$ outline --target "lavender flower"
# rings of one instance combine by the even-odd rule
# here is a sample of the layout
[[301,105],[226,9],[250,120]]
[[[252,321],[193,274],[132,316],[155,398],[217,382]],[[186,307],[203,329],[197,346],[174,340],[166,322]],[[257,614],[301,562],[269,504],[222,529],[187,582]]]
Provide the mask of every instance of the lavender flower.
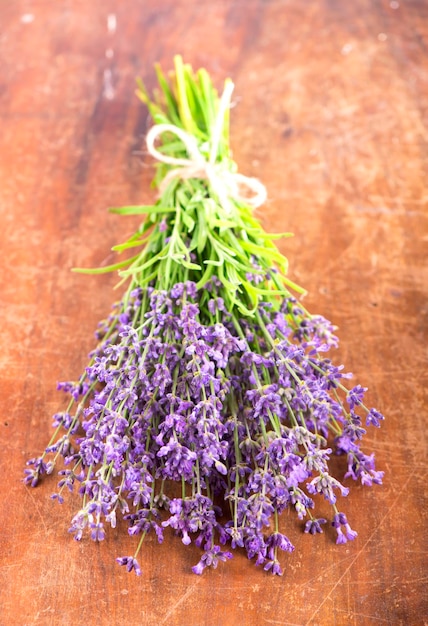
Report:
[[304,532],[312,534],[323,533],[322,529],[321,524],[326,524],[327,520],[323,518],[316,519],[312,518],[313,519],[308,520],[305,525]]
[[348,522],[345,514],[341,513],[336,513],[332,521],[332,525],[335,529],[337,534],[337,538],[336,543],[340,544],[348,541],[354,540],[357,536],[357,531],[352,530]]
[[196,566],[192,567],[192,571],[197,575],[201,575],[206,567],[211,567],[216,568],[219,561],[225,561],[233,557],[230,552],[222,552],[219,546],[216,545],[211,548],[205,552],[201,559]]
[[119,557],[115,560],[119,563],[119,565],[125,566],[127,571],[129,572],[134,571],[136,575],[140,576],[142,572],[137,560],[133,557],[130,556],[126,557]]

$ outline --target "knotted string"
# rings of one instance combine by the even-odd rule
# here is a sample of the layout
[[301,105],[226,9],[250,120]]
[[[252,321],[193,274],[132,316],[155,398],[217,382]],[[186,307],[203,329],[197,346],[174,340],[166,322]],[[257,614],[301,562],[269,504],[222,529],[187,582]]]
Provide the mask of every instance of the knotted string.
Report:
[[[265,186],[257,179],[233,172],[225,168],[225,163],[216,163],[225,113],[230,104],[230,100],[234,85],[228,81],[221,98],[219,109],[214,126],[209,159],[207,160],[200,150],[196,138],[191,134],[172,124],[158,124],[152,127],[147,134],[146,141],[148,151],[154,158],[163,163],[174,166],[165,176],[159,187],[161,194],[174,178],[188,179],[193,178],[207,179],[218,198],[220,203],[227,212],[231,210],[229,198],[256,208],[260,206],[266,201],[267,194]],[[178,158],[166,155],[157,150],[154,145],[157,138],[166,131],[175,134],[183,143],[189,158]],[[253,194],[249,196],[241,193],[242,188]]]

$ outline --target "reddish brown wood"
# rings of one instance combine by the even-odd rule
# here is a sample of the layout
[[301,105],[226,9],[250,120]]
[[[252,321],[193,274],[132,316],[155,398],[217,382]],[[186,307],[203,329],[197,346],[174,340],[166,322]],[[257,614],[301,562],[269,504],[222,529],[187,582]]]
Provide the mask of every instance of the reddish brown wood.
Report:
[[[217,626],[304,625],[419,625],[428,623],[426,593],[426,452],[427,206],[427,83],[428,7],[420,1],[305,2],[301,0],[156,0],[18,1],[0,4],[0,110],[3,123],[0,138],[0,230],[3,270],[0,276],[1,336],[0,623],[5,625],[92,624],[106,625],[181,624]],[[368,437],[385,475],[385,486],[372,489],[354,488],[345,509],[360,535],[355,543],[336,547],[329,532],[316,539],[303,534],[293,514],[283,516],[282,525],[296,545],[295,553],[285,558],[286,577],[274,580],[240,556],[200,578],[189,572],[199,553],[170,535],[160,547],[149,537],[142,556],[143,577],[128,575],[113,562],[116,555],[130,552],[133,544],[122,526],[99,545],[73,542],[66,530],[77,501],[58,506],[49,499],[54,480],[32,491],[20,483],[24,461],[44,448],[50,433],[50,416],[62,405],[55,381],[78,375],[92,346],[92,331],[115,299],[115,277],[83,277],[69,272],[73,265],[96,265],[109,257],[108,249],[131,231],[136,222],[107,214],[107,206],[151,201],[151,169],[141,153],[148,114],[132,93],[137,74],[154,85],[153,63],[160,60],[167,68],[178,51],[195,66],[204,65],[219,81],[230,74],[237,84],[231,143],[242,172],[259,177],[267,185],[270,200],[259,214],[268,229],[295,232],[295,238],[280,245],[290,258],[290,276],[308,289],[307,306],[338,323],[342,343],[338,355],[370,390],[370,400],[387,414],[385,426]],[[117,31],[107,32],[108,14],[116,15]]]

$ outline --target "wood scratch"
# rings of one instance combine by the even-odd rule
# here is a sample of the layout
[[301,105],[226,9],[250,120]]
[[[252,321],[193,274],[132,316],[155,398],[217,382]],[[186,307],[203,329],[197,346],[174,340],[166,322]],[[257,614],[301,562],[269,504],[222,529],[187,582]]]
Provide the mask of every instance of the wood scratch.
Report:
[[163,619],[159,624],[162,626],[167,623],[169,623],[169,619],[176,610],[193,592],[199,584],[199,579],[182,595],[174,605],[168,612]]
[[300,626],[300,624],[298,624],[295,622],[284,622],[284,620],[279,621],[275,619],[267,619],[263,620],[265,623],[266,624],[278,624],[281,626]]
[[35,511],[36,511],[40,518],[46,534],[48,534],[48,527],[47,527],[43,516],[39,508],[36,500],[31,490],[33,488],[26,488],[28,494],[30,497],[33,503]]
[[304,626],[308,626],[319,612],[326,602],[331,596],[334,591],[342,581],[352,567],[355,562],[364,551],[383,523],[389,516],[391,512],[396,505],[402,493],[406,488],[412,476],[409,476],[397,495],[397,496],[392,504],[389,508],[384,516],[368,538],[360,550],[359,550],[343,573],[334,585],[312,614]]
[[[326,574],[332,570],[336,569],[339,564],[348,561],[354,557],[351,555],[349,555],[337,561],[336,561],[331,565],[330,566],[323,570],[323,574]],[[311,583],[313,583],[318,582],[320,578],[320,574],[317,574],[311,578],[304,583],[303,587],[306,588],[306,587],[310,587]]]
[[[369,618],[375,620],[379,622],[384,622],[390,624],[390,620],[389,619],[381,618],[377,616],[368,614],[364,614],[359,612],[353,612],[349,614],[352,618],[359,617]],[[347,613],[349,612],[344,609],[334,609],[339,613]]]
[[7,571],[10,569],[17,567],[23,567],[21,566],[25,565],[25,561],[19,561],[19,562],[4,564],[6,565],[0,565],[0,571]]

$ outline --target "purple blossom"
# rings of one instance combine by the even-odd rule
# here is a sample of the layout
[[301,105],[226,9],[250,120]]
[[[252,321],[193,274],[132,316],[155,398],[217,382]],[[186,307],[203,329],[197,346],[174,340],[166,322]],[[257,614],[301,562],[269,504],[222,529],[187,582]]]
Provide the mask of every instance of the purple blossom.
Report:
[[267,541],[268,551],[279,549],[283,551],[291,552],[294,551],[294,547],[288,538],[283,534],[279,532],[273,532],[269,537]]
[[115,560],[119,563],[119,565],[125,566],[127,571],[129,572],[134,571],[137,576],[140,576],[142,572],[138,562],[134,557],[128,556],[126,557],[119,557]]
[[34,487],[39,483],[40,477],[44,474],[48,474],[48,470],[52,466],[46,463],[43,456],[26,461],[27,466],[33,466],[32,469],[25,469],[24,472],[25,475],[24,482],[27,485]]
[[315,478],[309,483],[307,485],[307,489],[310,494],[314,494],[318,493],[322,494],[329,503],[333,505],[337,502],[337,497],[333,490],[338,489],[342,496],[347,496],[349,492],[349,489],[343,486],[339,481],[328,474],[322,474]]
[[357,536],[357,532],[351,529],[351,528],[344,513],[337,513],[334,517],[331,525],[335,528],[337,535],[336,543],[339,544],[346,543],[349,539],[349,541],[354,540]]
[[57,385],[57,389],[62,391],[71,395],[74,400],[78,400],[80,396],[85,396],[89,389],[89,383],[80,381],[75,382],[69,381],[65,382],[59,382]]
[[164,464],[159,470],[158,474],[165,478],[176,480],[183,478],[186,480],[192,478],[195,462],[197,457],[195,452],[191,451],[188,447],[184,446],[173,437],[171,437],[166,445],[162,446],[157,453],[157,458],[164,458]]
[[346,398],[348,403],[351,410],[358,406],[362,404],[365,392],[368,390],[360,385],[357,385],[351,389],[348,393]]
[[220,546],[214,545],[211,549],[204,553],[200,560],[196,566],[192,567],[192,571],[197,575],[201,575],[206,567],[211,567],[216,568],[219,561],[225,561],[232,558],[232,554],[228,551],[222,552]]
[[348,457],[348,470],[344,478],[350,477],[356,480],[360,479],[363,485],[372,486],[373,483],[378,484],[382,484],[382,480],[384,473],[375,469],[374,454],[366,455],[362,452],[358,446],[354,445],[349,448]]
[[384,418],[384,417],[380,412],[373,408],[371,408],[368,413],[366,419],[366,425],[368,426],[372,425],[379,428],[380,426],[380,422],[385,419]]
[[319,519],[312,518],[306,522],[304,530],[305,533],[315,534],[319,533],[323,533],[323,531],[320,524],[324,524],[328,521],[327,520],[323,518],[317,518]]

